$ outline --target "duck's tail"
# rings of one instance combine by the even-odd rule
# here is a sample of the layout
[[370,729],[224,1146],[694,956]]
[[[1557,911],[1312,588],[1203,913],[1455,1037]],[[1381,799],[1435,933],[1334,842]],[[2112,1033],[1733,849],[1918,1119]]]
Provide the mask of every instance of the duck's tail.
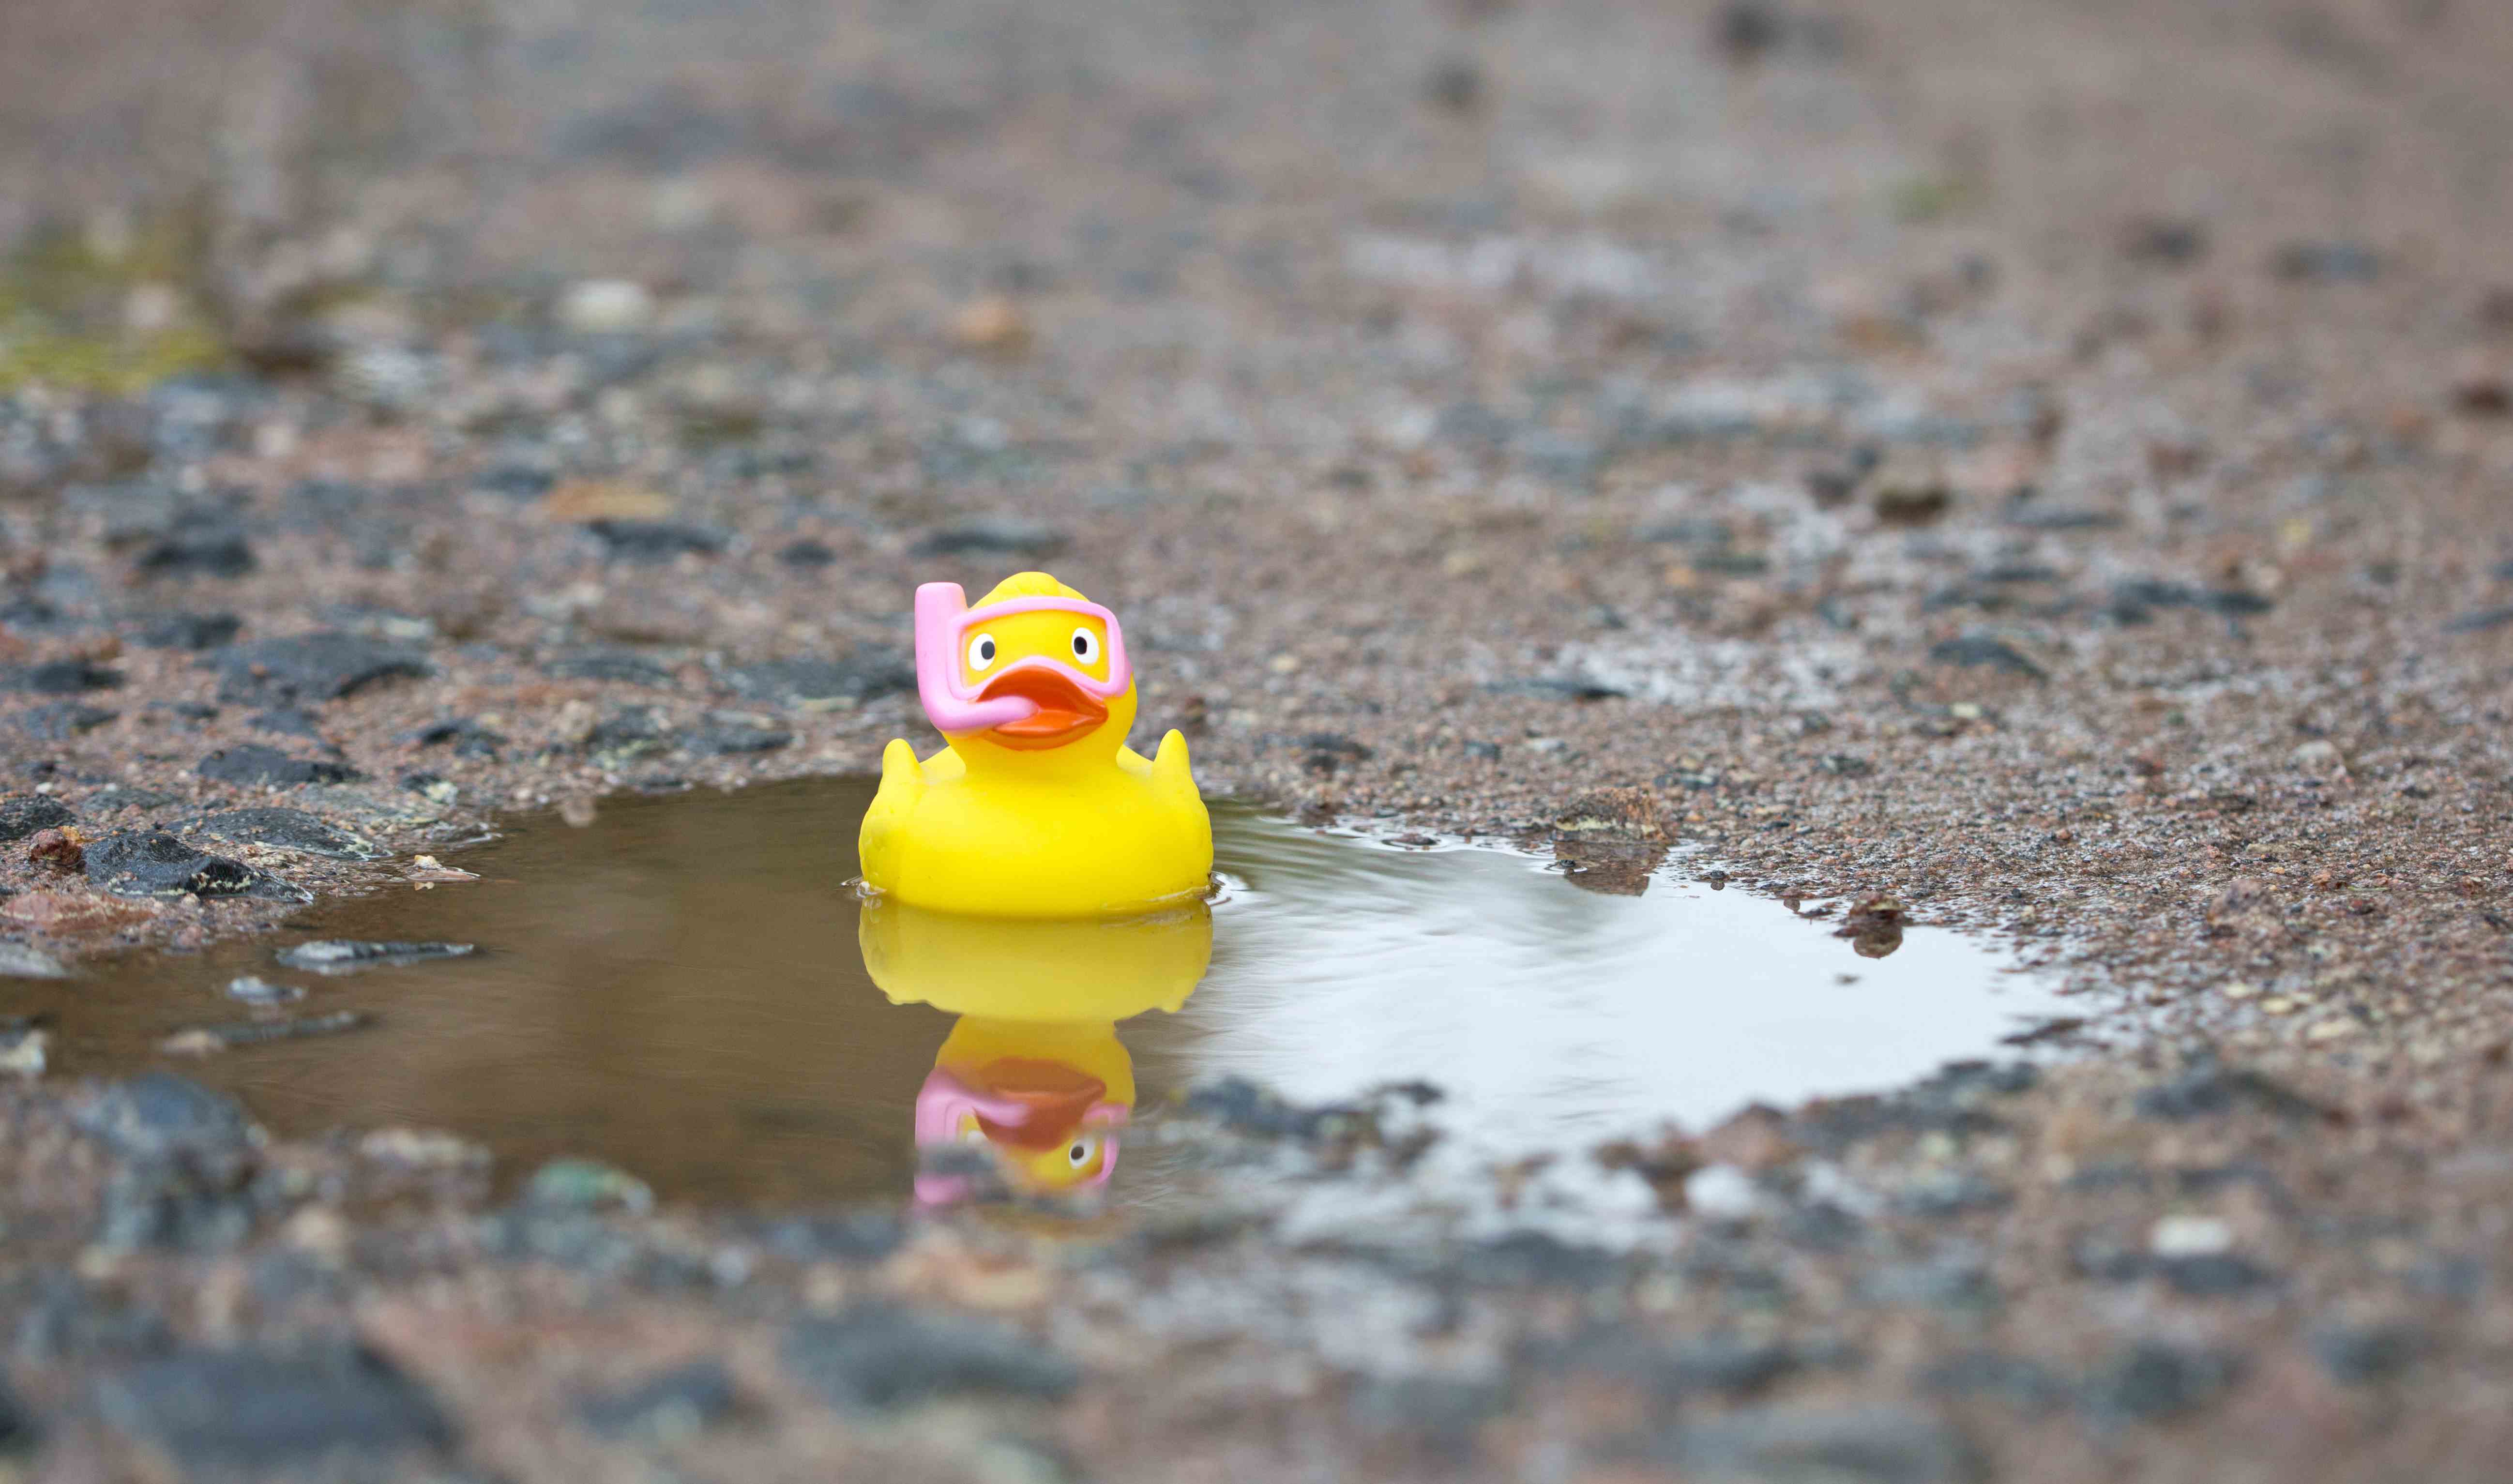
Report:
[[896,738],[883,749],[881,782],[861,823],[858,841],[859,868],[865,883],[884,889],[894,884],[902,827],[928,787],[923,768],[909,742]]

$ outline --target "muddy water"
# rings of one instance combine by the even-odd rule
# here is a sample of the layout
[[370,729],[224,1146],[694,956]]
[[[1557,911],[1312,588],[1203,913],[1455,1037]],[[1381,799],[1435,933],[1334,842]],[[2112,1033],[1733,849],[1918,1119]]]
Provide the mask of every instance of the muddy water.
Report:
[[[1404,849],[1217,807],[1217,845],[1227,889],[1213,906],[1118,926],[972,924],[858,902],[846,887],[867,782],[829,779],[743,791],[609,800],[589,826],[523,817],[500,839],[447,858],[481,879],[317,905],[282,937],[183,957],[131,955],[67,983],[7,983],[0,1013],[51,1016],[59,1074],[166,1063],[231,1090],[280,1132],[401,1123],[451,1129],[494,1147],[509,1171],[560,1152],[587,1153],[633,1169],[670,1196],[779,1201],[963,1188],[949,1162],[918,1183],[917,1143],[956,1143],[1020,1188],[1126,1187],[1129,1110],[1201,1079],[1242,1074],[1299,1099],[1330,1100],[1389,1080],[1426,1079],[1449,1092],[1440,1116],[1477,1146],[1530,1151],[1720,1115],[1745,1103],[1885,1087],[1994,1043],[2054,1005],[2046,985],[2007,973],[1991,950],[1950,933],[1914,929],[1880,958],[1764,897],[1709,890],[1671,866],[1612,893],[1578,889],[1553,862],[1463,845]],[[274,951],[315,938],[477,943],[473,956],[327,977],[286,969]],[[194,1061],[161,1049],[185,1028],[349,1011],[373,1014],[360,1030],[241,1046]],[[227,983],[246,974],[306,990],[302,1000],[266,1010],[227,998]]]

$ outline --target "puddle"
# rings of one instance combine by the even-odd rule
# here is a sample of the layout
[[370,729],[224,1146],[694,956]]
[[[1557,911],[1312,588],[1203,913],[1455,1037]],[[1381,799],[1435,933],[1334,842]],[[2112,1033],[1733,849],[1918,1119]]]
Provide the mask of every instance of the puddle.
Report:
[[[1437,1115],[1460,1145],[1500,1155],[1578,1146],[1673,1119],[1697,1127],[1749,1103],[1887,1088],[1995,1043],[2060,1003],[1978,942],[1919,928],[1880,959],[1767,899],[1657,875],[1639,896],[1577,889],[1548,862],[1462,845],[1407,850],[1216,806],[1217,850],[1229,889],[1217,903],[1129,924],[971,923],[856,900],[845,886],[869,781],[847,779],[607,802],[589,826],[524,817],[497,841],[447,858],[482,879],[316,905],[282,936],[186,956],[128,955],[71,983],[10,982],[0,1013],[50,1015],[59,1076],[164,1063],[237,1093],[265,1124],[290,1135],[398,1123],[449,1129],[494,1147],[509,1173],[566,1151],[629,1167],[670,1197],[783,1202],[901,1193],[918,1182],[917,1142],[968,1141],[1024,1187],[1129,1186],[1125,1128],[1131,1106],[1219,1075],[1241,1074],[1299,1100],[1335,1100],[1388,1081],[1427,1080],[1449,1093]],[[469,955],[324,976],[282,966],[276,950],[310,938],[477,943]],[[194,1061],[160,1049],[186,1027],[349,1012],[375,1020],[346,1033],[259,1042]],[[307,991],[275,1011],[229,999],[225,985],[246,975]],[[923,1193],[947,1199],[954,1178],[928,1173]]]

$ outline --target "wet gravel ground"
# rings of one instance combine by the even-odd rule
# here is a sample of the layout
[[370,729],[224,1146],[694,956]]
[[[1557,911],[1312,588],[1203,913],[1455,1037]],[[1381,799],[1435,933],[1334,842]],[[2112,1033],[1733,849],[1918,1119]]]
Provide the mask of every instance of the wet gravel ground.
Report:
[[411,1129],[268,1142],[231,1105],[165,1073],[100,1083],[6,1028],[1,1444],[30,1477],[1169,1479],[2488,1479],[2513,1438],[2513,502],[2510,17],[2477,3],[1281,6],[956,3],[835,18],[759,0],[721,14],[470,7],[306,17],[276,53],[208,9],[163,8],[199,64],[152,78],[83,9],[22,18],[60,47],[7,47],[0,181],[20,249],[0,282],[0,657],[2,970],[254,930],[313,892],[400,889],[501,808],[867,768],[891,735],[922,736],[902,663],[911,585],[1044,564],[1125,615],[1145,673],[1144,734],[1182,727],[1207,786],[1335,818],[1537,839],[1597,788],[1697,844],[1740,885],[1840,915],[1870,900],[2015,939],[2084,995],[2073,1060],[1956,1069],[1891,1097],[1772,1111],[1603,1152],[1672,1213],[1644,1248],[1281,1222],[1269,1181],[1354,1191],[1401,1183],[1408,1143],[1377,1103],[1300,1111],[1229,1087],[1147,1122],[1212,1199],[1154,1229],[1022,1211],[654,1212],[632,1178],[564,1165],[504,1197],[465,1147]]

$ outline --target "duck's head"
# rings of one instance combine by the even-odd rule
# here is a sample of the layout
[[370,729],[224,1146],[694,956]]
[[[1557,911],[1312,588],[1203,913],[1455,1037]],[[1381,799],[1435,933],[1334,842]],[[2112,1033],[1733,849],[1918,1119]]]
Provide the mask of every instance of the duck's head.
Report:
[[1023,572],[1005,579],[971,608],[959,583],[922,583],[915,594],[916,655],[920,696],[928,716],[971,768],[1036,765],[1063,759],[1106,761],[1120,748],[1135,719],[1137,699],[1121,630],[1113,614],[1044,572]]
[[[954,1028],[917,1099],[915,1120],[919,1150],[951,1144],[987,1150],[996,1173],[1010,1190],[1026,1195],[1065,1194],[1104,1188],[1114,1171],[1121,1134],[1136,1097],[1130,1059],[1108,1023],[1029,1023],[967,1017]],[[949,1204],[974,1193],[967,1175],[926,1173],[915,1181],[918,1199],[931,1204]]]

